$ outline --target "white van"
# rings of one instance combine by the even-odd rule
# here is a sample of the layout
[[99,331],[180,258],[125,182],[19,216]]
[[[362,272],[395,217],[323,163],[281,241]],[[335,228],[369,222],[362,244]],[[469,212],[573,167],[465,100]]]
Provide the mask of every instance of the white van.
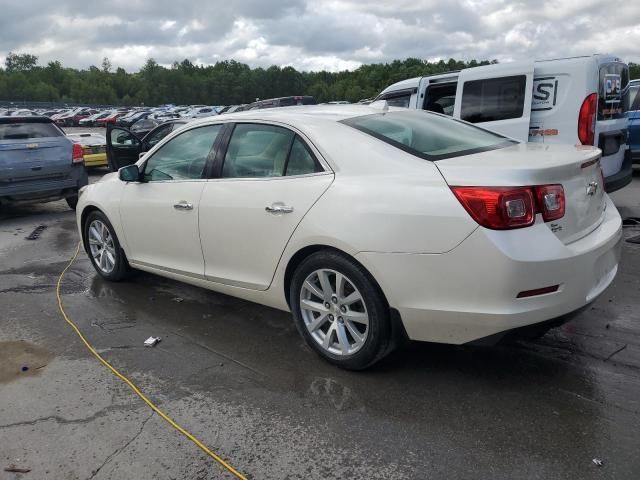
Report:
[[596,145],[603,151],[601,163],[605,177],[605,189],[610,192],[620,189],[631,182],[633,169],[627,142],[627,122],[624,98],[629,80],[628,66],[617,57],[608,55],[587,56],[520,63],[494,64],[441,74],[409,79],[391,85],[379,94],[376,100],[386,100],[388,105],[433,111],[464,120],[524,142]]

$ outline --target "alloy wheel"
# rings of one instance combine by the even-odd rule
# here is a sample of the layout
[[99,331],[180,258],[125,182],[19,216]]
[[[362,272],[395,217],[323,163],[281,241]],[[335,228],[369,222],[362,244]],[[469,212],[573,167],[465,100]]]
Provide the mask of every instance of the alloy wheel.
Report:
[[88,231],[88,238],[90,250],[96,266],[105,274],[109,274],[114,270],[116,263],[116,253],[114,244],[114,240],[107,226],[101,220],[93,220],[90,225]]
[[334,355],[345,356],[354,354],[365,344],[369,331],[369,318],[364,300],[360,292],[349,278],[337,271],[329,269],[320,269],[312,272],[304,281],[300,293],[300,305],[302,317],[309,333],[316,343],[326,351]]

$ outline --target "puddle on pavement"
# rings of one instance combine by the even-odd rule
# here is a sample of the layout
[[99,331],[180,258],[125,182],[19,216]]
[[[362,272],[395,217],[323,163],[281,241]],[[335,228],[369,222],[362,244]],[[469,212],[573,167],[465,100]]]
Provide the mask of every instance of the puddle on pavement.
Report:
[[0,383],[6,383],[20,378],[26,376],[33,376],[39,373],[54,357],[50,352],[38,346],[25,341],[11,341],[7,342],[0,342]]

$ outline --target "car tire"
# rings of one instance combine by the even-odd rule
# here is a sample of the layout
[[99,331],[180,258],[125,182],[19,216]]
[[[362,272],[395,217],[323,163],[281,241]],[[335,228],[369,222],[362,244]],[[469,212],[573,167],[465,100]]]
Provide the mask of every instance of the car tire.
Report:
[[76,195],[68,197],[65,199],[68,205],[71,209],[75,211],[78,201],[78,196]]
[[130,273],[130,268],[113,227],[106,216],[101,211],[93,211],[87,217],[84,223],[83,228],[84,238],[86,247],[90,260],[98,274],[107,280],[117,282],[126,278]]
[[309,347],[330,363],[349,370],[362,370],[372,365],[390,352],[391,336],[390,310],[382,292],[373,278],[362,266],[346,255],[336,251],[324,250],[315,253],[303,260],[296,268],[290,284],[290,301],[292,313],[299,332]]

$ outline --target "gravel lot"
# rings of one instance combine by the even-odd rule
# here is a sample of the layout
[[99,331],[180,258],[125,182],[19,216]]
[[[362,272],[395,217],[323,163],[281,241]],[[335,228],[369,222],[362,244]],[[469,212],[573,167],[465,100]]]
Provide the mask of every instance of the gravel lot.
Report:
[[[303,345],[288,314],[144,273],[123,284],[102,282],[82,253],[66,277],[63,290],[66,310],[102,354],[135,381],[159,405],[242,472],[252,479],[420,479],[429,478],[458,479],[638,479],[640,468],[640,245],[625,242],[620,273],[612,286],[579,318],[535,342],[521,342],[490,348],[414,344],[394,354],[370,371],[355,373],[338,370],[321,361]],[[56,311],[55,281],[76,248],[78,237],[73,214],[63,202],[0,209],[0,479],[70,479],[212,479],[232,477],[158,417],[89,354]],[[612,196],[625,216],[640,216],[640,171],[632,185]],[[142,341],[152,334],[163,338],[156,348],[143,348]],[[38,240],[24,240],[38,225],[47,225]],[[12,464],[32,471],[23,475],[1,471]],[[640,227],[627,227],[625,237],[640,236]],[[598,468],[592,459],[601,459],[605,464]],[[93,182],[104,172],[92,172]]]

